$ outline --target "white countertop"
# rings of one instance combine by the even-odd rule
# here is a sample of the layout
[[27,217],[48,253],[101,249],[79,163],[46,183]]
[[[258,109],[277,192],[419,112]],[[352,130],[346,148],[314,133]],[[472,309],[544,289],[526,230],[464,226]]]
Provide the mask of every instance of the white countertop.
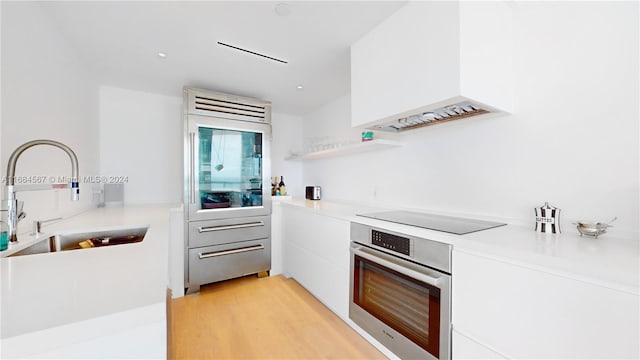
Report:
[[572,228],[566,230],[561,234],[536,233],[533,228],[510,224],[496,228],[463,235],[457,235],[357,216],[358,213],[392,210],[364,205],[329,202],[325,200],[315,201],[299,199],[294,199],[281,204],[312,211],[318,214],[361,223],[397,232],[451,244],[454,246],[454,251],[462,251],[579,280],[638,295],[640,291],[640,239],[615,238],[615,234],[607,233],[596,239],[589,237],[580,237],[578,231]]
[[[19,243],[2,252],[0,260],[2,297],[1,328],[2,339],[104,316],[137,308],[165,302],[168,277],[169,205],[94,209],[44,227],[44,234],[37,239],[33,236],[23,235]],[[142,242],[130,244],[79,250],[11,257],[6,256],[52,234],[70,232],[99,230],[122,227],[135,227],[148,226],[148,230]]]

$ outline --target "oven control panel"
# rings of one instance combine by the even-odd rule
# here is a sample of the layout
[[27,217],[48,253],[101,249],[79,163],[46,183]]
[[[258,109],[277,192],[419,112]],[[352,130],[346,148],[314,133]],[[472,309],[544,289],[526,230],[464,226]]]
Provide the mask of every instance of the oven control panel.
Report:
[[410,239],[396,235],[390,234],[375,230],[372,230],[371,235],[371,244],[378,246],[406,255],[410,256]]

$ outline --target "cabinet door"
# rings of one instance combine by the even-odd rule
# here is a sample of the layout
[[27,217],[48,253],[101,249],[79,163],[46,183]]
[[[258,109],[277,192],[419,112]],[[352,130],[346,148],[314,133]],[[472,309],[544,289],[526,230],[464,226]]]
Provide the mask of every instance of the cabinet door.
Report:
[[348,319],[349,273],[349,245],[350,237],[349,222],[313,213],[305,209],[297,209],[283,205],[282,214],[284,273],[296,280],[336,314],[344,319]]
[[452,332],[452,357],[454,360],[471,359],[506,359],[504,357],[481,344],[461,334],[454,329]]
[[271,230],[271,245],[272,249],[271,258],[271,269],[270,274],[271,276],[278,275],[283,273],[283,260],[282,237],[283,239],[282,230],[282,205],[280,201],[272,201]]
[[453,326],[486,346],[512,358],[638,358],[640,341],[639,320],[640,303],[638,295],[624,292],[573,279],[475,255],[454,249],[452,278],[453,282]]

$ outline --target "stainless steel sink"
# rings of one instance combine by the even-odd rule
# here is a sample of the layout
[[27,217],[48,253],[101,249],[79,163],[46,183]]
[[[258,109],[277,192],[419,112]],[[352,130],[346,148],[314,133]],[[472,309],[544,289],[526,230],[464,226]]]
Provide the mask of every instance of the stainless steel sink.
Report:
[[64,233],[53,235],[15,253],[9,256],[18,256],[45,253],[64,251],[88,249],[96,247],[110,246],[128,244],[134,243],[142,241],[148,229],[147,227],[133,227],[131,228],[122,228],[106,230],[86,232]]

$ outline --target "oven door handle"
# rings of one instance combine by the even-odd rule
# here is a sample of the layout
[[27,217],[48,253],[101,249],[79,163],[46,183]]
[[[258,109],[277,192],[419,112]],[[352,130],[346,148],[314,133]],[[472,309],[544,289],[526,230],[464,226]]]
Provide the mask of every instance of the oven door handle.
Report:
[[373,253],[373,251],[367,248],[356,246],[352,246],[350,249],[352,253],[361,257],[364,258],[402,274],[436,287],[441,288],[441,283],[442,277],[434,277],[414,270],[402,265],[401,261],[397,261],[393,258],[389,256],[384,256],[384,258],[377,254]]

